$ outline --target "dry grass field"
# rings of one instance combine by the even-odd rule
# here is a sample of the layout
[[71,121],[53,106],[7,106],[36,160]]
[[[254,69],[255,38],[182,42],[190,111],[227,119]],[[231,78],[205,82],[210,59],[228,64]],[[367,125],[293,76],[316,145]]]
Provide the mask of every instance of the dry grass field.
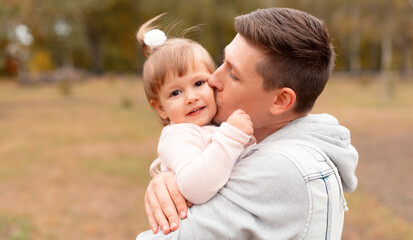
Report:
[[[22,86],[10,81],[0,81],[0,240],[65,240],[69,239],[110,240],[134,239],[137,233],[148,228],[143,207],[143,198],[145,187],[150,178],[148,168],[155,155],[157,141],[161,128],[155,115],[146,102],[140,81],[135,77],[114,77],[107,76],[77,83],[70,87],[70,94],[64,94],[67,89],[61,86]],[[346,195],[350,209],[346,215],[343,239],[413,239],[413,191],[409,183],[413,182],[413,164],[409,162],[413,154],[413,84],[399,82],[396,86],[395,97],[384,100],[380,83],[365,81],[361,84],[342,77],[336,77],[327,86],[313,112],[328,112],[338,117],[341,123],[349,127],[353,135],[353,143],[360,151],[360,160],[358,169],[359,187],[357,192]]]

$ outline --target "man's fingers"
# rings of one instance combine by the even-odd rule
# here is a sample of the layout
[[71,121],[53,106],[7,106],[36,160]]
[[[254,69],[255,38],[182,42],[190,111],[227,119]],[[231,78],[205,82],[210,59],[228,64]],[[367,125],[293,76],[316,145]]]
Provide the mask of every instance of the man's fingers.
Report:
[[172,201],[170,198],[169,193],[166,187],[166,185],[162,178],[156,177],[151,182],[151,187],[148,187],[147,193],[149,205],[153,216],[158,225],[161,227],[162,231],[166,234],[170,232],[169,222],[164,213],[165,209],[168,205],[168,202],[173,205]]
[[169,223],[164,213],[163,212],[159,202],[157,198],[155,196],[154,198],[150,198],[149,203],[150,201],[150,208],[152,212],[152,215],[155,220],[165,234],[169,233],[170,229],[169,228]]
[[162,230],[164,234],[168,234],[170,231],[169,223],[166,217],[162,211],[163,210],[159,207],[154,207],[152,208],[154,216],[159,225],[161,226],[161,230]]
[[179,225],[179,220],[178,211],[182,219],[185,218],[187,213],[187,208],[186,201],[180,192],[175,181],[175,174],[172,172],[165,172],[158,175],[150,182],[145,195],[145,209],[149,223],[154,233],[158,232],[159,225],[165,234],[166,234],[177,229]]
[[[165,234],[170,232],[168,231],[172,230],[176,230],[178,228],[179,224],[179,218],[173,201],[171,198],[170,194],[170,190],[168,184],[169,181],[165,177],[165,182],[163,182],[164,185],[167,190],[166,192],[160,188],[156,188],[156,195],[158,196],[159,204],[159,210],[157,209],[151,208],[154,212],[155,216],[156,219],[159,214],[159,218],[163,220],[161,226],[162,230]],[[163,218],[165,218],[165,223]],[[158,223],[160,223],[159,220]]]
[[155,235],[158,232],[159,226],[154,217],[154,216],[150,207],[150,204],[147,197],[147,194],[145,194],[144,202],[146,214],[148,219],[148,221],[153,232]]
[[[177,212],[178,213],[180,218],[182,219],[186,218],[187,214],[187,208],[188,210],[187,204],[185,199],[179,190],[179,189],[175,181],[167,181],[166,184],[173,202],[174,202]],[[171,216],[174,217],[175,217],[175,215]],[[179,226],[179,220],[177,223],[178,223]],[[171,218],[170,221],[171,223]]]

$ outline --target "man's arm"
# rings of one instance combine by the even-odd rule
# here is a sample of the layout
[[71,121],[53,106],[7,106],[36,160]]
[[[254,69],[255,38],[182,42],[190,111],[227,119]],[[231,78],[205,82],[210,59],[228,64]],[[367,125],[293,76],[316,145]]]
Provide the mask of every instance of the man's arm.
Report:
[[308,202],[305,184],[300,172],[289,160],[271,153],[258,152],[242,160],[235,166],[228,183],[216,196],[206,203],[201,205],[195,205],[188,213],[187,219],[183,220],[177,230],[166,235],[159,233],[155,235],[151,232],[145,232],[139,235],[138,239],[152,240],[161,239],[272,239],[275,235],[277,239],[293,239],[301,234],[304,228],[308,209]]
[[179,225],[179,218],[184,219],[187,215],[188,207],[186,201],[176,185],[175,176],[174,172],[163,172],[154,177],[149,184],[145,194],[144,200],[147,217],[153,233],[157,233],[160,225],[162,230],[166,234],[177,229]]

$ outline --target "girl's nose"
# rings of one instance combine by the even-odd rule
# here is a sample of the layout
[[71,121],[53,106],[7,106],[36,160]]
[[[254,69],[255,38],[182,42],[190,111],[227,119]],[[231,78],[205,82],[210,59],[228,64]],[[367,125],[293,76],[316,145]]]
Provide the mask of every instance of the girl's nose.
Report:
[[193,92],[189,92],[186,99],[186,104],[192,104],[198,101],[199,99],[198,95]]

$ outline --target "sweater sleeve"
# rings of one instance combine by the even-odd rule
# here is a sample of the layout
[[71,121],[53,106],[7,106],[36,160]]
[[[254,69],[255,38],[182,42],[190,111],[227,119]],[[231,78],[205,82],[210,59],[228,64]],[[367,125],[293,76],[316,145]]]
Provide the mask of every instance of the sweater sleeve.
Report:
[[201,204],[207,201],[211,198],[224,186],[228,179],[235,162],[244,149],[244,145],[248,143],[250,137],[228,124],[224,123],[215,131],[212,137],[212,141],[206,145],[204,139],[202,128],[191,124],[178,124],[172,125],[162,137],[158,147],[158,151],[159,157],[163,165],[175,172],[177,184],[181,192],[186,199],[196,204]]

